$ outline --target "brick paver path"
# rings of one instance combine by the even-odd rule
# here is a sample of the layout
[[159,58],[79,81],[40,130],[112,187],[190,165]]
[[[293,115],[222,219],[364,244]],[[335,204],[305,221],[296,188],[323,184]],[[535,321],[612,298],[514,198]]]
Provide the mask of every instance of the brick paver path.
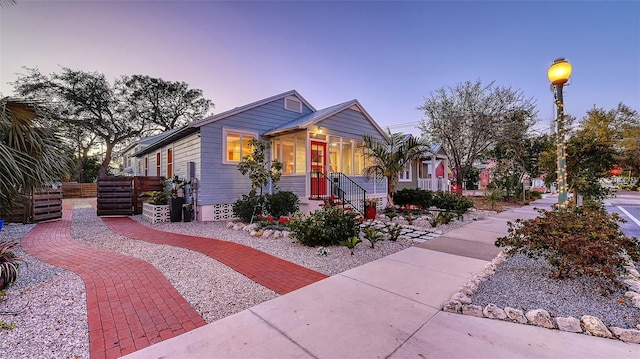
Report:
[[129,218],[119,217],[103,217],[102,220],[115,232],[127,237],[156,243],[180,247],[200,252],[226,265],[257,283],[282,294],[287,293],[326,278],[326,275],[298,265],[247,246],[228,241],[159,231],[146,226]]
[[91,358],[116,358],[207,324],[160,272],[150,264],[142,260],[111,252],[90,247],[72,239],[70,229],[73,210],[73,204],[65,204],[63,208],[63,217],[60,221],[37,224],[23,239],[21,243],[22,248],[31,255],[56,266],[75,272],[82,278],[86,286],[90,351]]

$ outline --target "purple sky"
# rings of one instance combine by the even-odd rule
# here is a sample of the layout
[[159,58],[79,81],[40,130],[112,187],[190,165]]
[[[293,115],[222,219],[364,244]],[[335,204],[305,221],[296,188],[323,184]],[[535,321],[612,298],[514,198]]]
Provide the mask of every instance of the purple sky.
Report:
[[357,98],[381,126],[393,126],[391,130],[418,133],[413,127],[423,116],[416,108],[437,88],[477,79],[519,89],[537,101],[541,128],[547,128],[553,115],[553,99],[545,72],[556,57],[565,57],[573,64],[573,75],[565,93],[566,110],[580,119],[594,104],[609,110],[622,102],[640,111],[640,2],[589,1],[553,2],[549,1],[473,2],[256,2],[172,1],[18,1],[17,5],[0,9],[0,94],[12,95],[11,83],[22,66],[35,67],[46,73],[59,71],[59,66],[105,73],[110,80],[122,75],[144,74],[169,80],[187,82],[215,103],[214,114],[295,88],[318,109]]

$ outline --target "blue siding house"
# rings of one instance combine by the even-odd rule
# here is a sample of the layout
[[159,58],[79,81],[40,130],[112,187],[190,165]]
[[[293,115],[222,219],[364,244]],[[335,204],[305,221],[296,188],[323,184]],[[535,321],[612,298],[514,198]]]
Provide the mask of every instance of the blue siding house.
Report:
[[[250,189],[250,180],[238,171],[237,166],[242,157],[251,153],[252,149],[248,144],[251,139],[257,138],[271,143],[270,159],[277,159],[283,163],[283,176],[278,184],[280,190],[291,191],[299,196],[302,210],[308,212],[317,208],[321,202],[318,198],[329,194],[330,188],[325,181],[335,173],[365,189],[367,198],[386,199],[386,183],[364,178],[362,171],[366,165],[362,147],[362,136],[367,134],[380,138],[386,135],[356,99],[323,109],[317,110],[296,91],[292,90],[193,122],[188,125],[135,153],[141,172],[169,177],[176,175],[185,179],[193,178],[197,218],[202,221],[232,218],[232,204]],[[268,187],[265,192],[274,192],[276,188]]]

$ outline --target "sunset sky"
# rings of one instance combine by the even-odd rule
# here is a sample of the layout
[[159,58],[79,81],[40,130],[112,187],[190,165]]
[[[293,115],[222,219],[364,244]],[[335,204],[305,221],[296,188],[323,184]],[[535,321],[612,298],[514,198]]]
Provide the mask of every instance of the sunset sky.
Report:
[[0,9],[0,93],[5,96],[12,95],[12,82],[23,66],[36,67],[46,73],[59,71],[61,66],[104,73],[112,80],[122,75],[144,74],[169,80],[187,82],[214,102],[216,113],[295,88],[318,109],[357,98],[381,127],[392,126],[392,131],[417,132],[412,128],[423,116],[417,109],[434,90],[468,80],[490,82],[519,89],[537,101],[541,129],[547,129],[553,116],[553,98],[545,72],[556,57],[564,57],[573,64],[573,75],[565,93],[566,110],[580,119],[594,104],[609,110],[622,102],[640,111],[640,2],[594,1],[554,2],[550,1],[402,2],[319,2],[119,1],[31,1],[17,0],[18,4]]

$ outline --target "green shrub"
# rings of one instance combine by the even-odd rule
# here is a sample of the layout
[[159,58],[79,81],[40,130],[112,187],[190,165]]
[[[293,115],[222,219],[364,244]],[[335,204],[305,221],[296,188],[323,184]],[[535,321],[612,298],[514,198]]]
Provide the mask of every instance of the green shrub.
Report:
[[280,191],[273,194],[266,195],[265,212],[275,218],[278,218],[282,216],[289,216],[299,210],[299,200],[298,196],[294,193],[289,191]]
[[343,210],[341,206],[335,206],[327,205],[322,208],[312,213],[308,216],[302,216],[301,218],[293,220],[288,224],[291,229],[291,236],[307,246],[324,246],[337,245],[342,241],[359,234],[360,229],[358,220],[355,212]]
[[394,204],[401,206],[412,205],[422,206],[424,208],[429,208],[432,204],[432,198],[433,194],[431,191],[416,188],[412,189],[403,189],[395,192],[393,195]]
[[532,200],[537,200],[542,198],[542,192],[534,190],[527,192],[528,198]]
[[403,227],[397,223],[396,222],[393,226],[389,224],[386,224],[386,227],[387,233],[389,237],[388,240],[396,242],[401,234]]
[[451,222],[457,215],[455,213],[451,212],[440,212],[437,217],[437,221],[440,223],[447,224]]
[[363,230],[364,235],[367,240],[371,243],[371,249],[375,248],[375,243],[382,239],[382,234],[379,229],[378,229],[372,224],[368,224]]
[[617,279],[623,272],[623,267],[626,263],[624,252],[635,261],[640,260],[640,243],[634,238],[625,237],[617,224],[624,220],[616,214],[608,214],[599,203],[590,203],[582,207],[572,207],[566,210],[557,210],[551,211],[539,210],[539,217],[529,220],[517,220],[513,223],[508,222],[508,236],[496,239],[495,246],[507,247],[506,254],[520,253],[533,258],[544,258],[554,270],[552,278],[569,278],[574,275],[594,277],[599,283],[601,291],[611,291],[618,283]]
[[473,207],[474,203],[471,199],[449,192],[438,191],[434,193],[432,205],[438,208],[443,209],[449,211],[453,211],[457,213],[465,213],[468,209]]
[[340,246],[344,246],[350,249],[350,254],[354,256],[354,250],[357,244],[361,243],[363,241],[356,236],[352,236],[343,241],[340,241],[339,244]]
[[257,216],[262,214],[262,208],[264,207],[264,203],[265,199],[264,196],[254,195],[247,195],[243,194],[241,199],[240,199],[233,203],[232,209],[235,217],[240,219],[246,223],[252,222]]

